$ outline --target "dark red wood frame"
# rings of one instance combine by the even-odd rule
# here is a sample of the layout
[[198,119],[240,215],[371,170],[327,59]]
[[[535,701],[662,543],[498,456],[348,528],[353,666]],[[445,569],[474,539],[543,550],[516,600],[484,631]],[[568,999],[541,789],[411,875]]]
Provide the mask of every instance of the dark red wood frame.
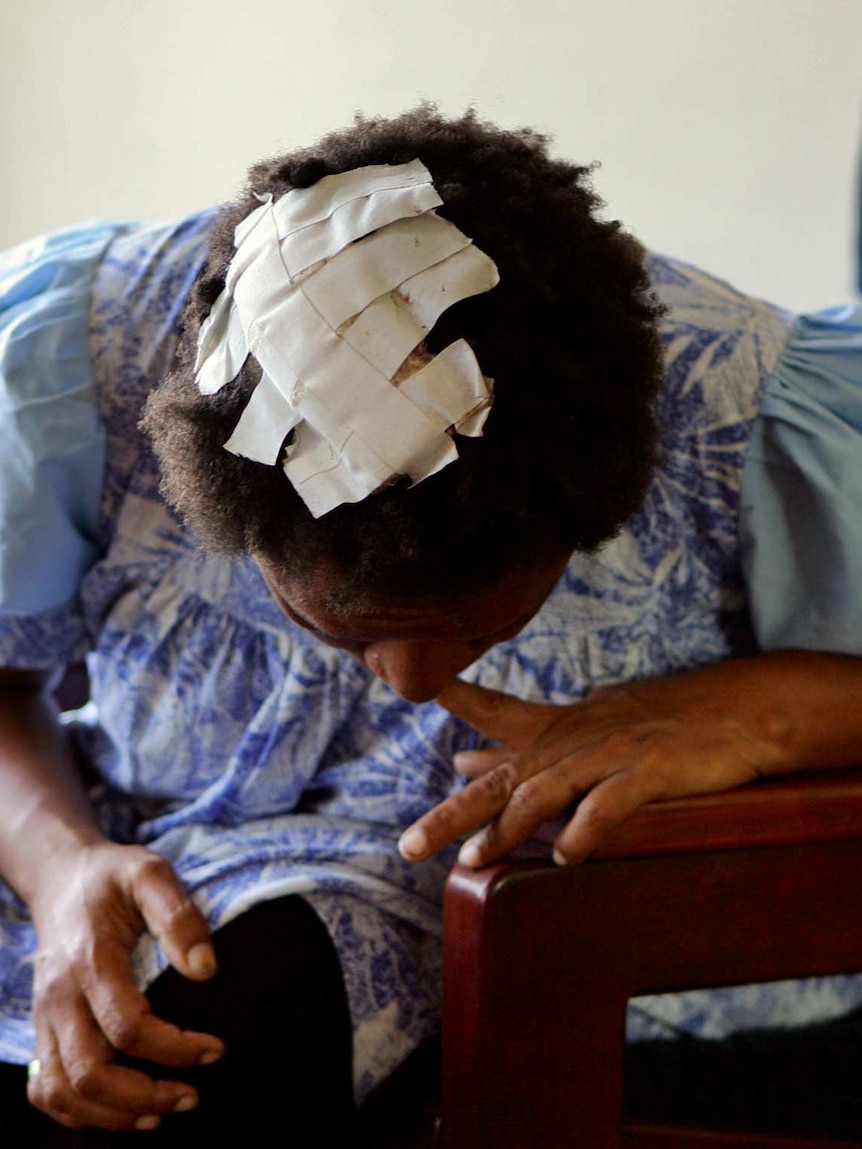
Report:
[[626,1125],[622,1113],[624,1020],[627,998],[643,993],[862,970],[862,769],[800,776],[725,793],[652,806],[617,831],[594,859],[580,866],[558,868],[531,848],[517,858],[475,873],[456,866],[446,892],[442,1117],[437,1132],[436,1149],[708,1149],[721,1145],[741,1149],[805,1149],[843,1142]]

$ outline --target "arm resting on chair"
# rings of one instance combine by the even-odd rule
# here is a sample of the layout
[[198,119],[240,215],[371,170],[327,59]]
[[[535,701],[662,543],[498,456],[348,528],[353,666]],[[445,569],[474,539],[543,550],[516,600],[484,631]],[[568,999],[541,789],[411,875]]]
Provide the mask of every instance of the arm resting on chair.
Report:
[[460,860],[474,868],[494,861],[531,836],[540,824],[564,814],[576,800],[575,812],[553,844],[559,862],[583,861],[617,825],[650,802],[721,791],[762,778],[804,770],[850,766],[862,762],[862,659],[802,652],[781,652],[723,662],[671,676],[599,688],[579,702],[562,706],[531,703],[458,681],[437,700],[486,735],[505,744],[501,748],[457,754],[455,764],[472,782],[422,818],[402,838],[402,849],[413,861],[427,856],[461,836],[484,827],[462,849]]

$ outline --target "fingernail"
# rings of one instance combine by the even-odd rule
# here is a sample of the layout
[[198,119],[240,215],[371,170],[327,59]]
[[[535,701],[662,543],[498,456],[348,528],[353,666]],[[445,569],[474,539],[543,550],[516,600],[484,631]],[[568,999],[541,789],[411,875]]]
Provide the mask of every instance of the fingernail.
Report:
[[406,831],[400,838],[398,845],[399,852],[406,858],[419,858],[427,852],[428,846],[427,834],[420,828],[413,828]]
[[197,1104],[197,1098],[195,1094],[191,1093],[182,1094],[172,1108],[174,1112],[185,1112],[194,1108]]
[[217,1050],[212,1049],[204,1052],[199,1059],[199,1065],[208,1065],[212,1064],[222,1056],[222,1052]]
[[563,866],[568,864],[568,860],[560,851],[555,848],[552,853],[553,861],[558,865]]
[[216,960],[213,948],[209,943],[198,943],[187,952],[187,963],[194,974],[207,975],[214,973],[216,968]]
[[462,846],[458,856],[459,863],[468,868],[477,868],[482,864],[482,858],[480,848],[475,842],[469,841]]
[[136,1121],[135,1128],[140,1131],[146,1131],[153,1130],[159,1127],[161,1120],[159,1116],[155,1115],[148,1115],[140,1118]]

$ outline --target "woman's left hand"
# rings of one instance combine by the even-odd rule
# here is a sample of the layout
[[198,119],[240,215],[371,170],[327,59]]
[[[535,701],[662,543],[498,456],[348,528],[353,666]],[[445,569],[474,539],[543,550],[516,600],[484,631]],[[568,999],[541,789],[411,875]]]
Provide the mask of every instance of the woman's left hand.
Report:
[[540,824],[560,816],[580,799],[571,819],[556,839],[553,855],[558,862],[579,862],[589,855],[608,832],[648,802],[728,789],[751,781],[761,775],[795,768],[788,755],[790,723],[769,685],[769,668],[758,658],[726,662],[673,676],[596,689],[582,701],[562,706],[532,703],[458,680],[435,700],[487,736],[505,744],[499,748],[457,753],[454,766],[472,780],[464,789],[435,807],[406,831],[398,845],[408,860],[423,859],[468,833],[479,830],[462,848],[458,860],[472,868],[488,864],[528,838]]

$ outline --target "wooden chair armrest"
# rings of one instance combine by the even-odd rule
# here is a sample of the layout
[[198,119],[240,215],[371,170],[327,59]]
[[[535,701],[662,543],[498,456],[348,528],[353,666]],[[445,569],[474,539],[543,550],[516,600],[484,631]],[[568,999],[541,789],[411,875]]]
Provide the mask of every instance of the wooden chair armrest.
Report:
[[[719,793],[649,804],[613,831],[593,855],[593,860],[641,857],[682,853],[697,853],[816,841],[823,842],[862,837],[862,766],[823,772],[809,772],[762,781]],[[532,841],[514,855],[519,858],[544,857],[563,824],[561,820],[541,826]]]

